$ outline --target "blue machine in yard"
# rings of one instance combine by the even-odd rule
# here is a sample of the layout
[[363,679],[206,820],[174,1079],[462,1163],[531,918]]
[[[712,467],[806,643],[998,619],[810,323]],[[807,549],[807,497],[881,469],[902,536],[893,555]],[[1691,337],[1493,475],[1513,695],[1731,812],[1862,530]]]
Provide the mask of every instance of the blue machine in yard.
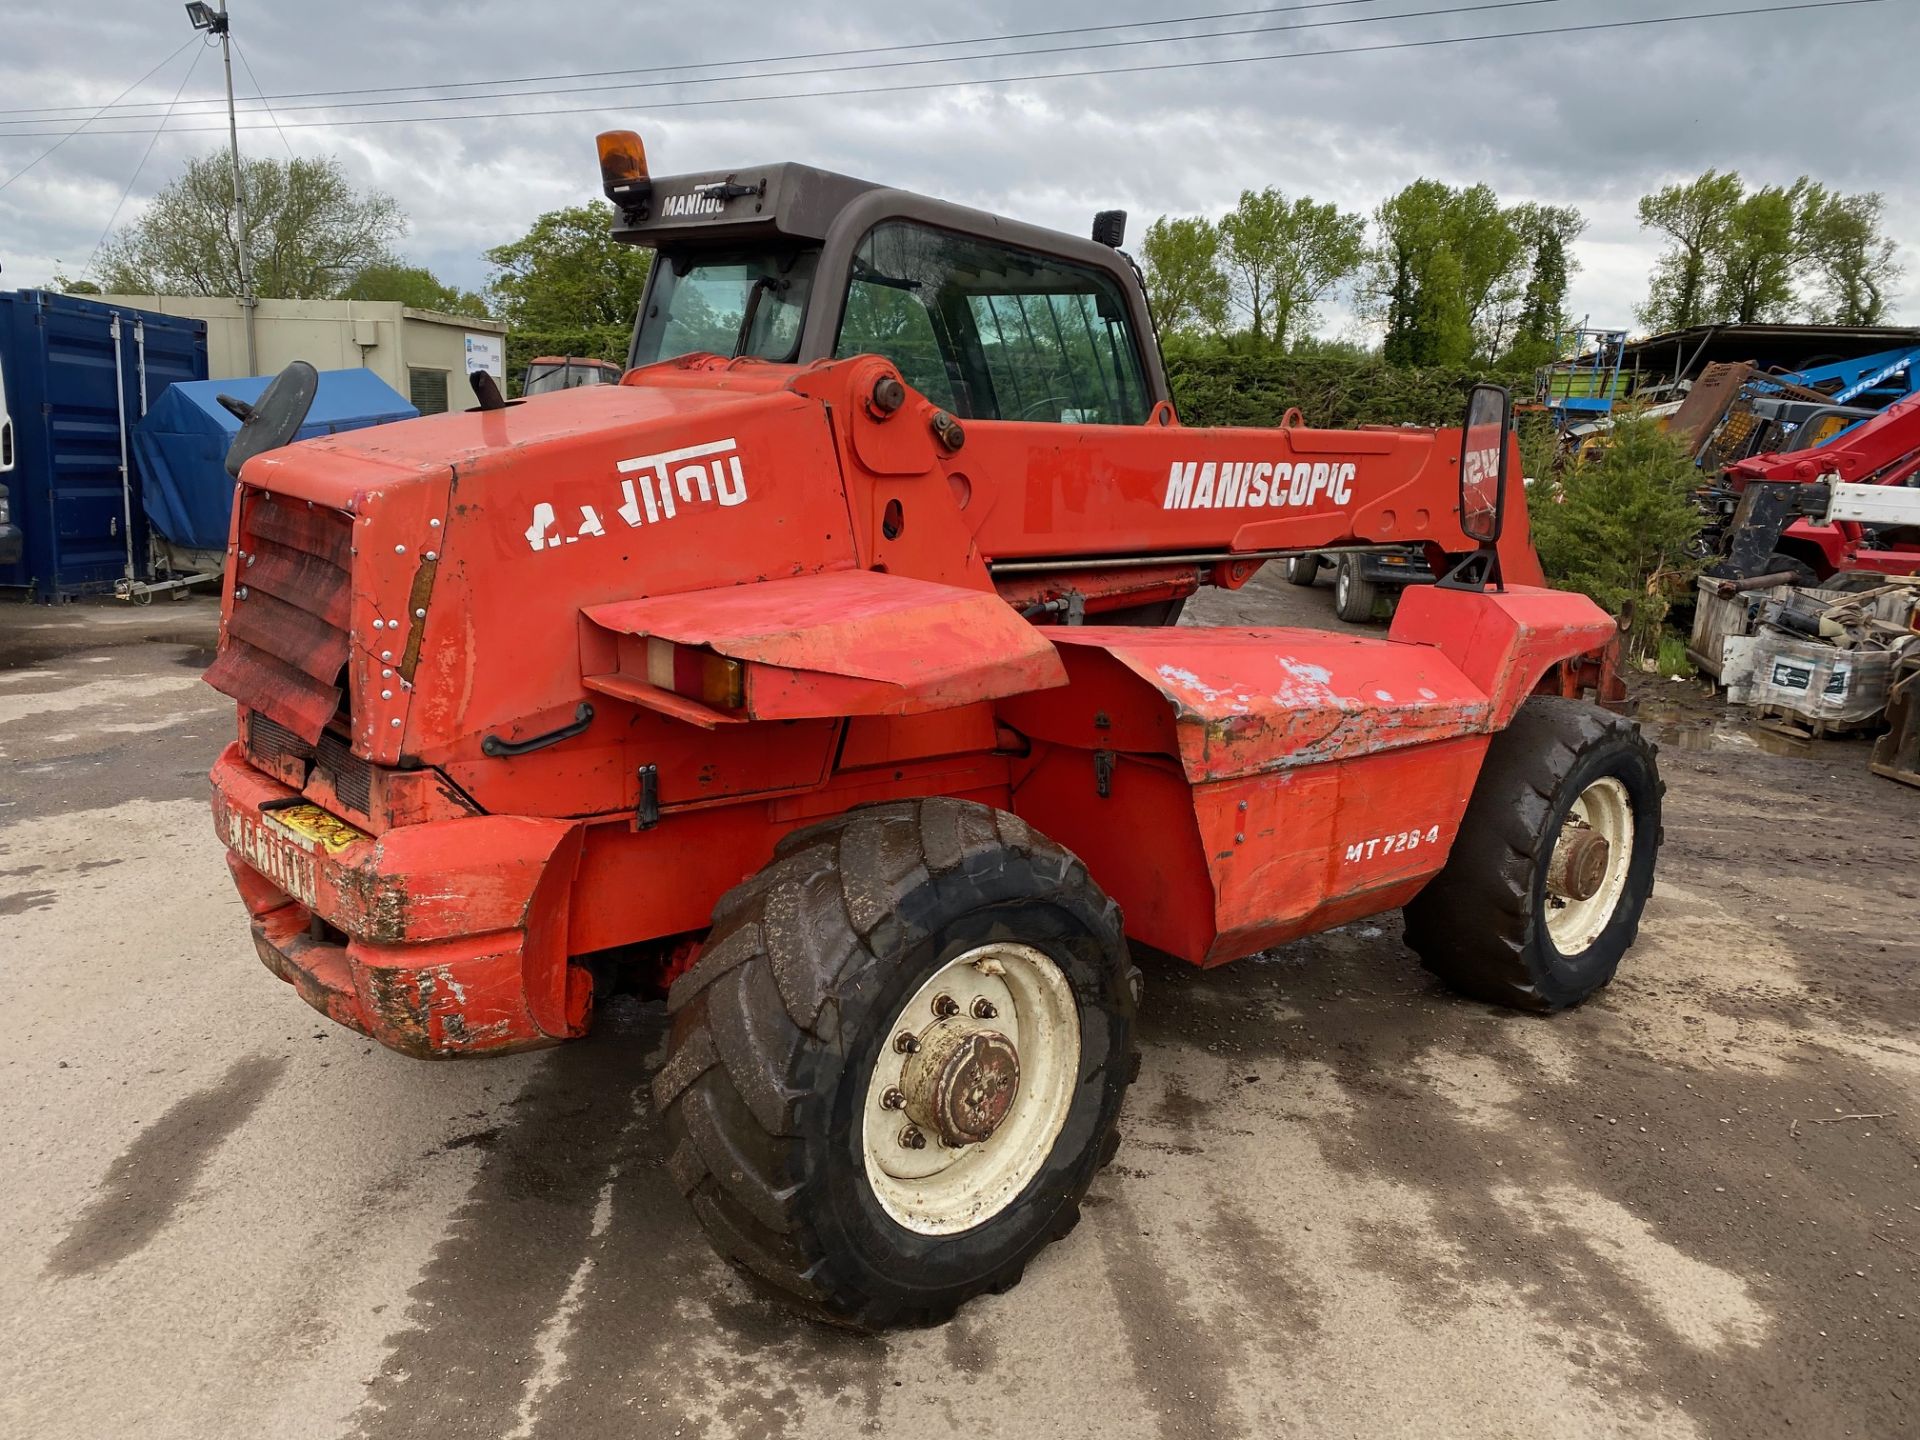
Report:
[[0,292],[0,484],[6,491],[0,542],[0,584],[49,602],[107,589],[145,573],[148,537],[131,456],[131,430],[155,399],[174,381],[203,379],[208,373],[205,323],[43,291]]
[[1890,350],[1777,375],[1758,377],[1751,383],[1762,394],[1771,383],[1774,389],[1795,385],[1824,393],[1833,406],[1856,406],[1877,412],[1920,391],[1920,347]]
[[1583,326],[1556,336],[1556,348],[1565,357],[1542,368],[1536,375],[1536,397],[1548,409],[1556,428],[1563,431],[1572,426],[1608,418],[1622,390],[1621,366],[1627,331]]

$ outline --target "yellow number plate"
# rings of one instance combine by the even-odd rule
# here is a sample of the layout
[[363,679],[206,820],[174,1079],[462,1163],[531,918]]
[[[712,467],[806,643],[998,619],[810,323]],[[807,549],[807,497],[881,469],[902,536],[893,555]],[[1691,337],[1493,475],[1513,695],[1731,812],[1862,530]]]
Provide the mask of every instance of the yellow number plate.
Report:
[[329,854],[338,854],[354,844],[372,837],[349,824],[333,816],[317,805],[303,804],[267,812],[263,818],[273,825],[282,827],[300,837],[318,843]]

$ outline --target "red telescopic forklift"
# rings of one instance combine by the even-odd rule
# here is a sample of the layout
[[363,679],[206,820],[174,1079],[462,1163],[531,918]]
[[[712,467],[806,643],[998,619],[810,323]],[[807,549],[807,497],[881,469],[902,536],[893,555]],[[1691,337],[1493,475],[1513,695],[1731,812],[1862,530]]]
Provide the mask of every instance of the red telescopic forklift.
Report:
[[[860,1328],[939,1321],[974,1294],[1007,1289],[1038,1249],[1072,1228],[1135,1071],[1136,947],[1209,967],[1360,917],[1403,910],[1408,944],[1441,979],[1474,998],[1544,1012],[1576,1004],[1609,982],[1636,932],[1660,844],[1661,780],[1638,728],[1583,698],[1616,685],[1617,624],[1587,599],[1546,588],[1531,545],[1506,392],[1476,387],[1459,431],[1188,428],[1179,422],[1117,211],[1084,240],[795,164],[654,179],[634,133],[609,132],[598,147],[617,238],[657,252],[622,381],[509,401],[476,375],[477,408],[291,445],[312,372],[291,366],[252,410],[228,460],[239,479],[213,685],[238,703],[238,736],[212,769],[213,813],[264,964],[327,1016],[419,1057],[494,1055],[580,1037],[609,993],[664,992],[673,1028],[656,1084],[671,1171],[721,1254],[810,1314]],[[1422,545],[1440,581],[1407,592],[1386,636],[1174,625],[1199,586],[1242,586],[1268,558],[1407,543]]]

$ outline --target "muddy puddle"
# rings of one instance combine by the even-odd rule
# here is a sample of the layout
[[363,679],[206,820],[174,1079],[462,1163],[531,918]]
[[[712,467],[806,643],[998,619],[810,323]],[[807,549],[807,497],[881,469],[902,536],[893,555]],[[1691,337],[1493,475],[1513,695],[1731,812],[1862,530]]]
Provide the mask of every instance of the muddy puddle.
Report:
[[1798,733],[1780,721],[1754,717],[1742,709],[1729,707],[1719,714],[1702,715],[1697,708],[1670,707],[1642,701],[1637,716],[1644,730],[1662,749],[1689,752],[1755,752],[1792,757],[1830,759],[1843,764],[1856,753],[1863,755],[1870,744],[1871,736],[1818,738]]

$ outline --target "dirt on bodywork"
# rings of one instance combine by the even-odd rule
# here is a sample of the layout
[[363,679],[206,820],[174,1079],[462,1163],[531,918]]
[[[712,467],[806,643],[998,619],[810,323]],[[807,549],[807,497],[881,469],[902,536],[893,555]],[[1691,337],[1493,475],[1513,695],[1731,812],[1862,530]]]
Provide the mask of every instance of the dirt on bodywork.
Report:
[[[712,1255],[676,1190],[646,1086],[667,1025],[658,1008],[616,1002],[584,1042],[483,1065],[421,1066],[308,1014],[257,967],[220,850],[205,839],[205,768],[231,712],[196,680],[212,622],[21,608],[0,651],[0,1007],[20,1022],[0,1065],[10,1100],[0,1146],[0,1260],[16,1376],[0,1395],[0,1431],[47,1437],[484,1436],[746,1440],[956,1432],[1166,1440],[1285,1436],[1902,1436],[1920,1425],[1920,793],[1867,773],[1863,743],[1772,754],[1717,702],[1662,677],[1637,687],[1669,783],[1659,883],[1618,981],[1585,1006],[1545,1020],[1460,1001],[1423,973],[1388,915],[1209,972],[1144,961],[1140,1078],[1121,1116],[1122,1148],[1091,1189],[1079,1228],[1008,1294],[974,1300],[946,1327],[860,1339],[799,1322],[751,1292]],[[1296,590],[1277,574],[1191,607],[1216,622],[1331,625],[1328,586]]]

